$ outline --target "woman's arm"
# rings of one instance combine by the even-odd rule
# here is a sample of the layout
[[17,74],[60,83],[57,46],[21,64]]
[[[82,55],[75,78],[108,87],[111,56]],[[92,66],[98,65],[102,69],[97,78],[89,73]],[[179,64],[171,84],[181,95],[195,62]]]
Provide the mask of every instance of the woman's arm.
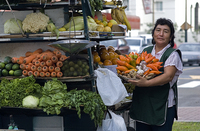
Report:
[[164,68],[164,73],[159,76],[156,77],[149,80],[147,80],[147,79],[140,76],[138,76],[138,79],[140,80],[130,80],[127,82],[129,82],[137,86],[141,87],[145,87],[154,86],[163,85],[171,81],[172,81],[173,78],[177,70],[175,66],[168,66]]

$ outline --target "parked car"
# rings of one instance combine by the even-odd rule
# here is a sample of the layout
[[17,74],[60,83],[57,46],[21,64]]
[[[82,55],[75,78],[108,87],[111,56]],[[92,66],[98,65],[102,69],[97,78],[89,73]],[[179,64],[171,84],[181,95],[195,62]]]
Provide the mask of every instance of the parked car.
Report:
[[188,64],[190,65],[188,66],[192,66],[194,64],[198,64],[200,67],[200,43],[183,43],[178,46],[179,51],[180,49],[182,53],[182,57],[183,65]]
[[100,41],[99,45],[100,44],[101,45],[105,45],[106,47],[111,46],[112,46],[116,49],[114,50],[118,50],[122,52],[120,53],[127,54],[128,54],[130,49],[130,48],[127,43],[126,40],[122,39],[114,39],[112,40]]
[[140,34],[142,35],[138,35],[143,38],[144,38],[144,40],[145,44],[150,45],[152,45],[152,41],[153,37],[152,39],[152,34]]
[[128,52],[135,52],[140,53],[143,49],[143,48],[147,46],[147,44],[145,44],[144,39],[141,37],[126,37],[125,39],[127,42],[130,48],[130,51]]

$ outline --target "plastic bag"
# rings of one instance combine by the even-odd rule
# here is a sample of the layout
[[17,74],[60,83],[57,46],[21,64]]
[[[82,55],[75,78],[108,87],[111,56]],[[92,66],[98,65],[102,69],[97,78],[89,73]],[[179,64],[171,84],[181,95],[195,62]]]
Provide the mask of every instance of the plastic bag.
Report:
[[127,129],[125,123],[125,122],[122,116],[116,114],[110,110],[108,110],[106,116],[107,117],[103,120],[102,125],[100,128],[98,125],[97,131],[127,131]]
[[127,90],[126,89],[120,78],[113,72],[106,68],[97,68],[99,69],[95,70],[95,74],[97,75],[97,88],[100,95],[103,101],[106,106],[111,106],[116,104],[123,100],[124,98],[128,96]]

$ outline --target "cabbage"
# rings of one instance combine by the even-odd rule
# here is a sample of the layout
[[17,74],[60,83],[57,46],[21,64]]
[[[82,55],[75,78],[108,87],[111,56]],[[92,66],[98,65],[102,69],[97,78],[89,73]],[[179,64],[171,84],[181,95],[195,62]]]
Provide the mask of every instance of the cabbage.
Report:
[[30,96],[26,96],[23,100],[22,103],[23,107],[32,108],[36,108],[38,106],[39,102],[39,98],[35,97],[36,96],[28,95]]
[[[4,24],[4,32],[5,34],[16,33],[21,33],[21,30],[20,29],[21,27],[22,30],[22,21],[18,19],[16,20],[18,21],[16,22],[14,18],[10,18],[12,19],[8,19]],[[19,23],[17,24],[17,23],[18,22]],[[18,25],[19,24],[20,25],[18,26]],[[20,27],[19,29],[19,26],[20,26]]]

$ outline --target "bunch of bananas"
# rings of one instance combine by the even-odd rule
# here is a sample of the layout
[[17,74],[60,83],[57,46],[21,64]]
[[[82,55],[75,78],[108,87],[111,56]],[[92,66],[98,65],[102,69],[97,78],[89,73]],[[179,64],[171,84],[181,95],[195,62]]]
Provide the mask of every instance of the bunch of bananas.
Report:
[[115,22],[116,20],[118,24],[122,23],[120,24],[125,24],[126,25],[128,30],[131,30],[131,26],[129,22],[125,13],[124,9],[128,7],[126,6],[121,6],[123,7],[119,7],[112,9],[111,10],[111,16],[113,20],[114,18]]

